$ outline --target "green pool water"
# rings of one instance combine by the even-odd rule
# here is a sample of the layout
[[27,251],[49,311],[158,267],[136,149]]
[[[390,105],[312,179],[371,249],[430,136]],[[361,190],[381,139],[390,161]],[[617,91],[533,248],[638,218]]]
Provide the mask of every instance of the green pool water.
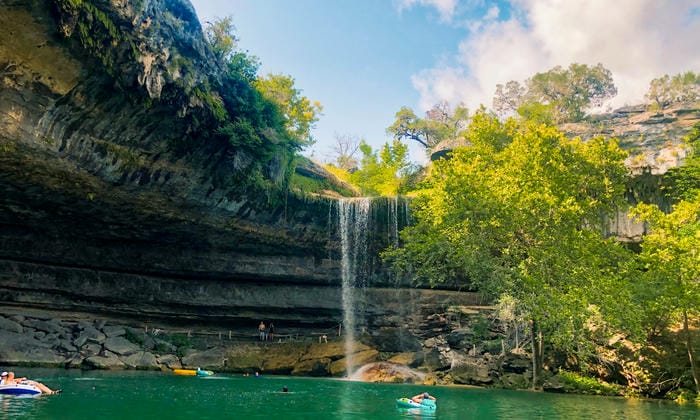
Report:
[[[221,374],[206,378],[177,376],[169,373],[128,371],[121,372],[12,368],[17,374],[39,380],[53,388],[60,388],[64,392],[55,396],[25,397],[0,396],[0,418],[55,419],[311,419],[419,419],[426,418],[451,419],[700,419],[700,408],[693,405],[680,406],[669,402],[588,396],[566,395],[521,391],[506,391],[453,387],[362,383],[343,380],[262,376],[258,378]],[[429,414],[397,408],[394,400],[426,390],[438,398],[437,411]],[[285,385],[289,393],[281,392]]]

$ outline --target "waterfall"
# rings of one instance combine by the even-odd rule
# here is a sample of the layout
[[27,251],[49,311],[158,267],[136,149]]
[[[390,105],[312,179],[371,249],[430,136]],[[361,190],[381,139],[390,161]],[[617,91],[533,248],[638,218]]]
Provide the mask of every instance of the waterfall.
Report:
[[371,279],[374,285],[388,284],[389,280],[386,275],[377,275],[376,269],[380,267],[379,252],[390,245],[399,246],[399,230],[405,226],[408,215],[407,201],[398,197],[388,197],[386,198],[360,198],[342,199],[338,201],[338,227],[341,245],[342,302],[346,373],[349,378],[355,365],[353,356],[356,352],[356,334],[367,326],[369,320],[363,316],[366,311],[365,303],[365,288],[368,287]]
[[344,199],[339,201],[339,224],[341,240],[341,253],[343,324],[345,334],[346,374],[351,375],[353,364],[353,356],[355,352],[355,337],[358,321],[356,317],[359,308],[357,302],[358,295],[366,285],[368,273],[367,260],[369,241],[369,217],[370,201],[367,197],[358,199]]

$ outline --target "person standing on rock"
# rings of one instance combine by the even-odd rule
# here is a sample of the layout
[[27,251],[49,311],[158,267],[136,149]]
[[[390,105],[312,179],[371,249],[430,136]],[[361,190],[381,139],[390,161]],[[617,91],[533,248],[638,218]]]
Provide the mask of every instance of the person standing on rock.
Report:
[[271,341],[274,341],[274,333],[275,329],[274,325],[272,321],[271,320],[269,326],[268,330],[268,334],[267,339]]
[[259,330],[259,335],[260,341],[264,341],[266,337],[266,327],[263,321],[261,321],[258,328]]

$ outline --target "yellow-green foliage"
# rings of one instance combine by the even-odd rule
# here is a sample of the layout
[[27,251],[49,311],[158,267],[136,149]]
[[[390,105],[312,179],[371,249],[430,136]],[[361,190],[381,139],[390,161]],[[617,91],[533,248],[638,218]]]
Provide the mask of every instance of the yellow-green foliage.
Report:
[[586,377],[576,373],[563,370],[560,370],[559,376],[568,392],[597,395],[620,395],[620,387],[616,385],[611,384],[592,378]]
[[305,194],[323,194],[332,191],[342,196],[354,196],[355,194],[347,189],[333,184],[327,180],[320,180],[302,176],[296,173],[291,175],[289,186],[289,190]]

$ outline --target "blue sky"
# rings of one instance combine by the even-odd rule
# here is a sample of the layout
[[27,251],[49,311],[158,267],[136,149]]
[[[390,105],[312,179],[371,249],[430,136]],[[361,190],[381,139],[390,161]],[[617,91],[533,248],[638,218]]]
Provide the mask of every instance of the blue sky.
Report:
[[[305,96],[322,104],[325,109],[313,134],[319,143],[308,153],[321,162],[331,158],[336,133],[366,139],[375,149],[391,139],[384,132],[393,121],[394,114],[403,106],[413,108],[419,116],[437,102],[445,100],[454,105],[463,103],[473,110],[482,103],[490,105],[496,84],[514,80],[522,81],[535,73],[575,62],[594,65],[600,62],[612,71],[620,94],[609,106],[640,103],[652,78],[690,70],[700,73],[700,61],[696,41],[700,36],[699,0],[660,1],[656,0],[514,0],[497,2],[482,0],[191,0],[202,22],[231,15],[240,41],[239,47],[258,57],[262,64],[260,74],[280,73],[292,76]],[[421,161],[424,153],[416,146],[411,146],[412,159]]]

